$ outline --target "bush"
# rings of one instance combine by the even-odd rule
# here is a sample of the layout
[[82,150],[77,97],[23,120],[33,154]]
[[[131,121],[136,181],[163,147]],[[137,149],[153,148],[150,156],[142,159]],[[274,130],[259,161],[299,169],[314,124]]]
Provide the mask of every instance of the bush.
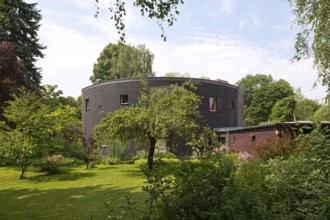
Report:
[[64,165],[64,157],[61,155],[54,155],[50,156],[45,156],[45,157],[41,159],[40,165],[42,173],[43,172],[47,172],[47,174],[54,174],[58,173],[58,170],[60,166]]
[[164,158],[171,159],[176,159],[176,157],[173,153],[169,152],[162,152],[160,153],[155,153],[155,156],[153,157],[158,158],[162,158],[160,159]]
[[109,156],[102,159],[102,161],[103,164],[113,165],[125,163],[118,157],[111,157]]
[[218,219],[219,215],[217,210],[222,206],[222,192],[225,186],[230,184],[232,175],[235,168],[234,162],[221,154],[213,157],[207,160],[193,161],[185,161],[180,164],[174,173],[173,177],[163,177],[158,175],[148,176],[148,185],[143,189],[148,192],[152,201],[152,198],[157,206],[157,210],[161,210],[160,216],[164,216],[164,219],[209,219],[211,218]]
[[286,158],[293,152],[297,150],[297,146],[294,141],[291,140],[290,137],[283,137],[281,138],[276,138],[268,140],[266,143],[256,148],[255,157],[262,160],[262,161],[266,161],[273,158],[277,157],[281,157]]

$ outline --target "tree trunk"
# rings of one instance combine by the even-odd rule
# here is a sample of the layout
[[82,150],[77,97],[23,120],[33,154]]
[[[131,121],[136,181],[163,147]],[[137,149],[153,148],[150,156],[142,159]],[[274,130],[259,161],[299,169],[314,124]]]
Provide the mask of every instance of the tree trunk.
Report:
[[24,175],[26,171],[26,165],[21,165],[21,172],[20,179],[24,179],[26,177]]
[[150,145],[149,147],[148,162],[148,168],[151,169],[153,168],[153,159],[155,150],[156,140],[155,138],[149,138]]

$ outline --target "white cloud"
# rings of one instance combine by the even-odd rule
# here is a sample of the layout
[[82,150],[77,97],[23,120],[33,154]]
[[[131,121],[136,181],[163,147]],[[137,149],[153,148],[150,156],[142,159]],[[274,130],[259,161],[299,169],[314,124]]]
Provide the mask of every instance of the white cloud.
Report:
[[55,84],[59,85],[59,89],[63,90],[65,95],[70,95],[76,97],[80,95],[81,88],[90,85],[89,78],[92,74],[93,65],[106,43],[105,39],[94,37],[90,37],[78,32],[63,26],[60,26],[50,21],[44,21],[44,25],[40,32],[40,38],[42,38],[44,44],[48,46],[45,52],[47,56],[36,64],[43,69],[43,84]]
[[165,43],[148,42],[147,46],[156,54],[156,58],[154,62],[154,69],[158,76],[163,76],[166,72],[177,71],[184,73],[189,73],[194,77],[207,76],[213,79],[220,79],[228,81],[232,84],[236,83],[240,79],[248,74],[255,74],[257,73],[270,74],[277,80],[281,78],[285,79],[295,88],[300,87],[304,95],[313,99],[322,99],[325,95],[325,88],[319,87],[312,89],[313,85],[317,78],[317,72],[312,68],[313,64],[310,60],[298,62],[293,64],[288,60],[279,57],[271,53],[266,49],[242,40],[233,40],[222,37],[212,38],[200,36],[196,36],[194,40],[192,40],[184,45],[180,45]]

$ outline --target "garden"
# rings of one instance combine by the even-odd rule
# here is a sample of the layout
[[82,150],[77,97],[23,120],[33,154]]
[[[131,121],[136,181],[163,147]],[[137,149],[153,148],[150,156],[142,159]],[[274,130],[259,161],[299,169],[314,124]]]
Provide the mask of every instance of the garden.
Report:
[[88,169],[77,160],[67,160],[57,166],[56,172],[51,174],[32,165],[23,180],[18,178],[21,170],[17,167],[7,166],[0,168],[0,204],[0,219],[140,219],[327,219],[330,215],[330,141],[327,136],[316,130],[312,134],[299,136],[293,140],[272,140],[264,148],[260,148],[254,155],[244,152],[234,152],[226,147],[216,148],[200,153],[196,153],[194,157],[184,160],[178,160],[171,153],[155,154],[154,167],[151,171],[147,166],[147,154],[142,152],[128,161],[108,158],[94,162],[92,167]]

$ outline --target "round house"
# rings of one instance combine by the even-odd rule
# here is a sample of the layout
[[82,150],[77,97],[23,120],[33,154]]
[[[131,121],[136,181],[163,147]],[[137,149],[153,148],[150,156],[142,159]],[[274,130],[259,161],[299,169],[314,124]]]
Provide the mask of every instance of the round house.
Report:
[[[243,92],[241,88],[221,80],[211,80],[191,78],[165,77],[152,77],[148,79],[149,88],[157,88],[166,87],[172,84],[181,84],[186,81],[190,80],[198,83],[197,95],[202,96],[202,103],[200,107],[200,110],[205,120],[211,128],[219,128],[238,127],[243,126]],[[83,132],[85,137],[91,137],[95,125],[99,123],[104,114],[100,114],[103,112],[111,112],[123,107],[127,107],[137,103],[142,89],[141,80],[136,78],[132,78],[130,79],[126,79],[114,80],[92,85],[82,89],[82,112]]]

